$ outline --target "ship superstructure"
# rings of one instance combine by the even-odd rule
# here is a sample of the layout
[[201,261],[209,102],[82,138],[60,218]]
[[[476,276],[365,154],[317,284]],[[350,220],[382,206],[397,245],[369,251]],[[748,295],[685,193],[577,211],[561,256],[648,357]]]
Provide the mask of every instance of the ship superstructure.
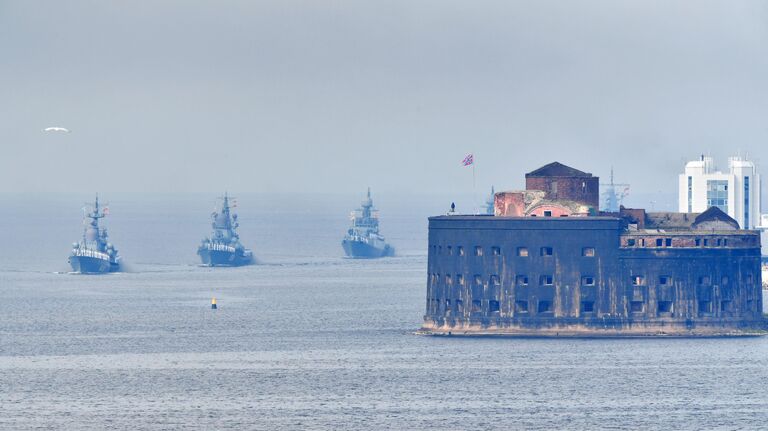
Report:
[[120,271],[120,257],[117,250],[108,240],[107,229],[99,226],[99,220],[109,214],[109,208],[100,209],[99,202],[97,195],[93,206],[93,210],[85,213],[83,237],[79,242],[73,243],[72,250],[69,258],[69,262],[74,272],[86,274],[94,274]]
[[239,226],[237,214],[231,214],[230,203],[230,199],[225,192],[221,209],[217,212],[215,211],[211,214],[213,231],[211,237],[203,239],[198,249],[197,253],[200,257],[203,264],[210,266],[238,266],[247,265],[253,263],[253,254],[251,250],[246,248],[240,243],[240,239],[236,231]]
[[357,210],[352,212],[351,217],[352,225],[348,230],[342,242],[343,249],[348,257],[357,258],[375,258],[394,255],[394,248],[387,244],[384,238],[379,232],[379,226],[378,213],[374,208],[369,187],[366,199],[362,202],[361,207]]

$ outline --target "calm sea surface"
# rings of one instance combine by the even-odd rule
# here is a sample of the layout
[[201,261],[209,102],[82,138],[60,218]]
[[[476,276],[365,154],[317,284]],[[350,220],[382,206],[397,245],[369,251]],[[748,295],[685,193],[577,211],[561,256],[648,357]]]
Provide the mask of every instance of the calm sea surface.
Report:
[[[243,195],[238,198],[242,241],[253,249],[261,264],[244,268],[212,269],[198,266],[194,249],[210,228],[208,216],[216,200],[208,195],[159,196],[109,195],[111,215],[107,220],[112,239],[127,261],[130,272],[100,276],[69,275],[66,260],[70,245],[81,233],[80,208],[89,196],[79,195],[0,196],[0,429],[585,429],[768,429],[768,338],[720,339],[490,339],[431,338],[412,335],[422,321],[426,276],[426,216],[443,212],[451,202],[385,195],[375,200],[382,211],[382,233],[397,247],[398,257],[373,261],[344,260],[340,244],[350,210],[359,204],[361,196],[279,196]],[[218,298],[219,310],[209,309],[212,296]]]

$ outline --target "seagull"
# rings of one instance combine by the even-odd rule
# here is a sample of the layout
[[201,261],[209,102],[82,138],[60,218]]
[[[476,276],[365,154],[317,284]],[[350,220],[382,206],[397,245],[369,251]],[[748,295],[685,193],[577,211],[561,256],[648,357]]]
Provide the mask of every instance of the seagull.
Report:
[[57,132],[70,133],[70,130],[66,128],[62,127],[48,127],[43,130],[45,132]]

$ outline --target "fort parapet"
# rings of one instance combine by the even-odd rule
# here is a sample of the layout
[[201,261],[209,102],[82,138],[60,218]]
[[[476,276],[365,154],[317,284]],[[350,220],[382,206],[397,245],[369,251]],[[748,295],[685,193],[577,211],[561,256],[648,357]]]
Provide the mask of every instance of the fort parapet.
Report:
[[[616,214],[600,214],[594,203],[591,188],[587,199],[578,198],[578,189],[562,200],[534,190],[496,193],[496,216],[438,216],[429,219],[429,243],[426,311],[421,332],[431,334],[472,335],[590,336],[707,335],[747,335],[763,333],[760,240],[759,232],[740,229],[737,222],[714,206],[702,214],[654,213],[623,208]],[[533,200],[515,207],[513,216],[503,213],[508,197],[534,195]],[[543,200],[549,209],[546,215],[540,214]]]

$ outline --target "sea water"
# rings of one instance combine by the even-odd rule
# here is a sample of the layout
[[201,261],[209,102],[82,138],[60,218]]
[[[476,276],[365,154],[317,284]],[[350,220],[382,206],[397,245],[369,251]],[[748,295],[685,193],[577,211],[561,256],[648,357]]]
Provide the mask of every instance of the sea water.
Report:
[[[82,234],[80,209],[89,195],[58,195],[3,196],[0,212],[0,428],[6,429],[561,429],[755,429],[768,427],[768,338],[654,339],[581,339],[449,338],[412,335],[421,324],[425,305],[427,216],[444,212],[451,203],[433,197],[373,195],[381,210],[381,231],[397,249],[397,257],[374,260],[344,259],[340,241],[349,224],[348,215],[363,197],[332,195],[238,195],[242,242],[252,248],[260,264],[241,268],[199,267],[194,250],[208,232],[216,198],[206,194],[173,196],[119,194],[106,198],[111,214],[106,220],[111,239],[125,259],[128,272],[98,276],[69,275],[66,260],[72,242]],[[211,297],[217,298],[218,310],[210,310]]]

